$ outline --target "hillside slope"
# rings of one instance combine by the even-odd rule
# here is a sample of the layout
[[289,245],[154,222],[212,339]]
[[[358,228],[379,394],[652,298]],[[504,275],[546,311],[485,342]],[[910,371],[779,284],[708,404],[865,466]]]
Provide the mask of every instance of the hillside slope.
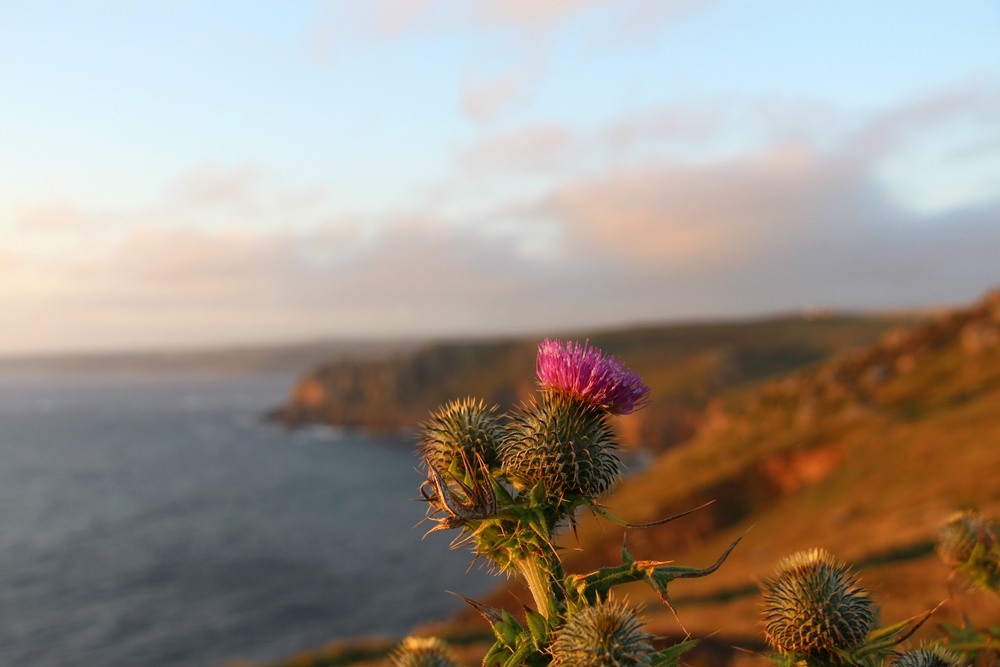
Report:
[[[700,426],[703,409],[712,396],[725,388],[783,373],[818,361],[843,348],[871,342],[888,329],[915,320],[908,318],[838,316],[813,319],[794,317],[759,321],[653,327],[576,336],[620,357],[626,364],[641,373],[652,390],[652,405],[621,422],[623,441],[660,450],[684,440]],[[433,409],[448,399],[470,395],[481,397],[505,410],[530,397],[534,390],[534,362],[538,339],[435,344],[388,359],[343,361],[323,365],[302,379],[294,388],[289,402],[272,416],[290,425],[315,422],[385,431],[414,428]]]
[[[648,469],[623,483],[605,504],[631,522],[648,522],[715,500],[714,504],[677,522],[653,529],[627,531],[628,547],[636,558],[673,559],[683,565],[708,566],[740,533],[750,532],[723,567],[710,577],[673,583],[672,594],[682,621],[693,634],[751,647],[761,645],[756,582],[770,574],[779,559],[799,549],[822,547],[863,568],[863,581],[883,607],[883,621],[896,622],[948,600],[923,632],[934,635],[934,624],[969,613],[978,623],[1000,623],[1000,606],[979,595],[948,591],[948,570],[932,552],[934,535],[951,512],[972,506],[1000,516],[1000,292],[969,309],[954,312],[911,330],[894,329],[876,345],[837,355],[826,363],[752,389],[731,392],[715,405],[714,416],[695,438],[657,458]],[[580,523],[577,540],[567,536],[567,570],[581,572],[620,561],[623,529],[586,516]],[[651,631],[667,636],[682,632],[671,614],[648,590],[638,586],[629,593],[631,601],[645,603]],[[527,599],[515,586],[495,594],[489,602],[516,610],[511,594]]]
[[[652,521],[715,500],[714,504],[664,527],[627,531],[628,547],[636,558],[673,559],[681,565],[706,566],[736,537],[750,530],[722,568],[708,578],[671,583],[671,594],[685,628],[697,637],[711,637],[686,662],[704,667],[768,662],[730,647],[762,648],[757,582],[770,575],[777,561],[796,550],[822,547],[855,565],[882,611],[883,623],[896,622],[945,602],[915,638],[939,636],[938,623],[959,621],[965,613],[979,626],[1000,624],[1000,604],[966,588],[933,553],[934,535],[952,511],[972,507],[1000,517],[1000,292],[967,309],[953,311],[914,328],[888,330],[875,345],[838,354],[825,362],[763,384],[733,388],[713,403],[696,437],[658,456],[647,469],[622,483],[604,503],[621,517],[634,522]],[[584,515],[576,535],[564,536],[566,568],[577,573],[620,562],[623,529]],[[470,611],[417,630],[456,638],[465,663],[475,665],[491,641],[482,619]],[[683,631],[665,606],[642,585],[626,591],[630,601],[641,605],[650,632],[676,639]],[[290,660],[284,666],[354,664],[355,645],[340,644]],[[515,583],[505,585],[483,602],[520,613],[520,601],[531,597]],[[392,643],[385,642],[368,654],[371,665]]]

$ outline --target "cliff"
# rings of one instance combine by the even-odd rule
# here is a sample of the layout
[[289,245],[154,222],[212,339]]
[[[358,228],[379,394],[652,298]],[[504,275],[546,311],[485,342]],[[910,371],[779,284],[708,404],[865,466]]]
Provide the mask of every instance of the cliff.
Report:
[[[619,561],[623,537],[636,558],[667,559],[698,567],[709,565],[736,536],[750,531],[722,569],[708,578],[675,583],[672,595],[681,619],[694,636],[714,635],[721,642],[752,648],[761,646],[757,582],[768,576],[779,559],[797,550],[822,547],[863,569],[863,582],[882,607],[884,623],[896,622],[946,601],[923,630],[923,637],[938,636],[937,624],[960,622],[965,613],[981,626],[1000,623],[1000,609],[993,600],[948,580],[949,570],[932,551],[935,535],[950,513],[970,506],[1000,517],[1000,295],[997,291],[970,308],[952,311],[918,327],[890,329],[874,345],[839,353],[826,362],[759,385],[726,391],[713,405],[714,416],[692,439],[658,457],[645,471],[625,481],[605,503],[630,522],[648,522],[714,501],[709,507],[679,521],[648,530],[627,530],[584,516],[575,535],[565,538],[567,570],[582,572]],[[631,602],[645,603],[650,632],[676,636],[681,630],[672,615],[643,588],[629,592]],[[525,599],[515,583],[496,593],[487,603],[518,610],[511,593]],[[460,621],[474,626],[479,621],[470,613]]]
[[[732,386],[716,396],[693,437],[658,456],[646,470],[625,480],[603,504],[631,522],[653,521],[713,500],[714,504],[674,523],[647,530],[628,530],[582,515],[576,535],[564,535],[566,570],[580,572],[619,562],[623,536],[635,558],[668,559],[689,566],[708,566],[735,537],[750,531],[722,568],[710,577],[671,583],[671,597],[687,630],[697,637],[709,637],[685,662],[700,667],[754,667],[771,663],[733,648],[762,649],[758,585],[782,557],[801,549],[824,547],[861,570],[863,584],[882,608],[882,623],[895,623],[944,602],[913,641],[939,636],[938,624],[960,622],[966,614],[978,627],[1000,624],[1000,606],[986,595],[969,590],[932,551],[936,533],[952,511],[972,507],[1000,517],[1000,291],[967,308],[946,312],[915,327],[888,329],[871,345],[839,352],[822,363],[753,385]],[[416,630],[453,638],[467,665],[476,664],[492,639],[481,618],[472,611]],[[628,591],[630,602],[642,605],[648,631],[673,641],[684,634],[670,612],[642,586]],[[356,645],[341,643],[282,662],[282,667],[354,664],[366,658],[374,665],[392,643],[354,659]],[[483,602],[521,614],[520,601],[531,597],[512,580]]]
[[[621,421],[622,439],[631,444],[660,450],[689,438],[711,415],[704,412],[711,398],[724,389],[781,374],[816,362],[843,348],[869,343],[889,329],[915,318],[834,316],[818,318],[790,317],[767,320],[638,328],[614,332],[581,333],[563,337],[584,340],[618,356],[641,375],[652,389],[652,405]],[[271,416],[291,426],[315,422],[382,432],[412,429],[433,409],[448,399],[470,395],[481,397],[505,410],[532,397],[535,354],[539,338],[484,342],[456,342],[433,344],[382,359],[343,360],[325,364],[303,377],[294,387],[288,403]]]

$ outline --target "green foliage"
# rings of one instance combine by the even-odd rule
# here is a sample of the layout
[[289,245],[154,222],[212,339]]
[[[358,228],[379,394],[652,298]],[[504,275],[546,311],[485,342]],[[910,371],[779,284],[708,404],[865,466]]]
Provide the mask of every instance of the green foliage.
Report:
[[581,505],[626,527],[634,527],[614,517],[596,502],[619,478],[619,463],[607,409],[564,394],[548,392],[541,401],[522,407],[504,429],[497,426],[493,412],[473,399],[448,404],[433,414],[422,430],[421,450],[428,478],[421,488],[435,530],[460,530],[453,546],[471,545],[477,559],[482,557],[496,570],[517,574],[528,585],[536,609],[526,609],[524,626],[508,613],[468,600],[491,623],[496,641],[484,659],[486,667],[543,667],[549,664],[586,667],[676,667],[681,655],[695,644],[689,641],[655,653],[635,614],[609,597],[615,586],[641,581],[651,586],[666,604],[671,605],[666,586],[675,579],[707,576],[722,564],[739,539],[709,569],[679,567],[665,561],[637,561],[623,548],[623,563],[582,575],[566,575],[553,539]]

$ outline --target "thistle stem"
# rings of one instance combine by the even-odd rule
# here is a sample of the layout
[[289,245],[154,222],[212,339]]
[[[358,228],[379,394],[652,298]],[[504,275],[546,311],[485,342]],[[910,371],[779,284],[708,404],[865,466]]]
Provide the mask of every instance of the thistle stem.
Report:
[[524,578],[534,599],[538,612],[548,620],[557,611],[557,603],[553,591],[553,584],[547,563],[541,558],[529,556],[518,561],[517,565],[520,573]]

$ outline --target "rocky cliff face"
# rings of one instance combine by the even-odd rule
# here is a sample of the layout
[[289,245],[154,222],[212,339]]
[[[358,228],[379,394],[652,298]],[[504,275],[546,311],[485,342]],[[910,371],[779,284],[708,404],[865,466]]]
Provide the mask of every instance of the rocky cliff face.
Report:
[[[662,450],[686,439],[713,416],[704,412],[712,397],[723,389],[788,371],[821,360],[841,348],[871,342],[888,329],[913,318],[830,317],[818,319],[793,317],[760,321],[656,327],[570,336],[579,340],[589,338],[593,344],[616,355],[641,374],[652,389],[652,403],[647,409],[620,420],[620,437],[628,444]],[[538,339],[508,341],[439,343],[379,360],[346,360],[324,365],[309,373],[293,389],[289,403],[274,412],[273,417],[291,426],[309,423],[320,423],[385,432],[412,429],[431,411],[446,400],[472,395],[507,410],[533,397],[533,368]]]

